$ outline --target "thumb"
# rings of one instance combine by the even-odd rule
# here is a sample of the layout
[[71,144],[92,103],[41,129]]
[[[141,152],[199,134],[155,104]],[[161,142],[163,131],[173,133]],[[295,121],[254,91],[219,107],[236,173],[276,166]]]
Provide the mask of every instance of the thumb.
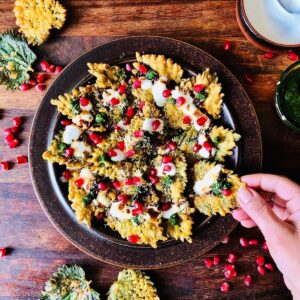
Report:
[[238,190],[237,198],[240,205],[246,213],[258,226],[261,230],[266,239],[271,239],[277,235],[281,235],[285,228],[285,223],[279,219],[268,205],[266,201],[254,190],[250,188],[246,187]]

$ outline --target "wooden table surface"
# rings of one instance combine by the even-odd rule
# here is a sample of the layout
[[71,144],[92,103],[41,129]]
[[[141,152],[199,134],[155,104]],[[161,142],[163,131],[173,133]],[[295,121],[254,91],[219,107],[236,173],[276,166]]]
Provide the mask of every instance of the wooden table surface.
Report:
[[[263,171],[282,173],[299,180],[300,156],[300,139],[283,125],[275,112],[273,95],[277,80],[281,72],[291,63],[284,53],[271,60],[264,59],[261,53],[244,38],[240,31],[235,18],[235,0],[193,1],[176,0],[170,1],[150,0],[84,1],[62,1],[68,10],[67,22],[62,30],[54,33],[47,42],[36,50],[40,58],[45,58],[55,64],[65,65],[86,51],[100,44],[119,37],[135,35],[158,35],[172,37],[189,42],[207,51],[226,65],[241,81],[253,102],[259,117],[263,137],[264,151]],[[84,267],[95,288],[99,290],[104,297],[120,269],[94,260],[70,244],[58,233],[44,214],[35,196],[29,174],[28,165],[15,165],[9,172],[0,172],[0,247],[10,247],[9,255],[0,260],[0,299],[36,299],[48,277],[60,266],[65,263],[76,263]],[[148,272],[157,286],[161,299],[179,300],[199,299],[291,299],[290,292],[285,288],[280,272],[268,273],[265,277],[258,276],[255,265],[255,256],[263,254],[270,260],[269,256],[259,247],[252,247],[245,250],[240,247],[238,241],[240,236],[253,237],[264,240],[257,229],[246,230],[239,227],[233,232],[230,244],[222,244],[211,251],[209,255],[219,254],[223,260],[229,252],[236,251],[239,256],[237,267],[238,276],[232,280],[232,289],[228,296],[221,294],[218,287],[225,280],[221,269],[224,264],[209,270],[204,267],[203,258],[197,258],[185,264],[167,269]],[[0,144],[0,161],[7,160],[14,161],[17,155],[27,155],[29,133],[34,113],[44,94],[33,89],[26,92],[9,92],[0,87],[0,130],[12,126],[11,119],[16,116],[22,116],[24,120],[23,130],[19,135],[22,141],[21,145],[15,149],[8,149],[1,139]],[[0,31],[15,27],[15,20],[12,10],[14,1],[0,0]],[[246,274],[253,274],[253,285],[248,288],[243,283],[243,279]],[[234,47],[228,53],[223,50],[224,39],[232,41]],[[255,83],[251,86],[244,81],[245,73],[254,75]],[[54,74],[48,77],[47,84],[53,80]]]

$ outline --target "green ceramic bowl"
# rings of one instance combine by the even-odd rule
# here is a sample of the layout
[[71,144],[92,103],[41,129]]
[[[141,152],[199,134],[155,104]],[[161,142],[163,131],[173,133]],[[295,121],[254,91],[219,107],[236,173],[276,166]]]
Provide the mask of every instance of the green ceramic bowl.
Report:
[[300,133],[300,119],[298,123],[298,124],[287,115],[285,106],[286,102],[284,95],[285,93],[286,84],[288,79],[293,72],[300,69],[300,61],[297,61],[297,62],[289,66],[282,74],[278,82],[277,81],[277,85],[275,93],[275,104],[276,110],[279,116],[283,122],[284,124],[297,133]]

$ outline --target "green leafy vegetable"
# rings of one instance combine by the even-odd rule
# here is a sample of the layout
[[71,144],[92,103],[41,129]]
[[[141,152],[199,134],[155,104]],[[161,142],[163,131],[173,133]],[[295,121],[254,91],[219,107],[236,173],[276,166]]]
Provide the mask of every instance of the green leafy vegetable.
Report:
[[81,110],[80,105],[78,100],[73,100],[72,102],[71,100],[71,105],[73,113],[76,114],[80,114]]
[[211,187],[212,189],[213,194],[217,196],[221,196],[222,194],[222,190],[226,189],[230,189],[232,187],[231,183],[227,182],[225,179],[221,179],[217,181],[218,182],[213,183]]
[[204,92],[198,93],[196,94],[196,98],[201,101],[204,101],[207,96],[207,93],[203,91]]
[[166,102],[174,105],[176,102],[176,100],[172,97],[171,97],[167,99]]
[[59,268],[57,272],[53,274],[51,278],[46,282],[45,289],[41,294],[39,298],[41,300],[96,300],[100,300],[100,294],[94,290],[90,286],[91,282],[86,280],[84,270],[80,267],[76,265],[68,266],[65,265]]
[[215,145],[216,145],[220,143],[220,138],[217,136],[212,139],[212,140]]
[[10,30],[11,31],[4,32],[0,34],[0,84],[6,85],[6,89],[15,90],[22,84],[28,81],[30,77],[28,72],[33,71],[31,64],[36,60],[36,56],[32,50],[29,47],[24,37],[20,34]]
[[149,69],[146,74],[146,76],[145,74],[146,79],[151,80],[155,79],[157,76],[157,74],[154,70],[150,69]]
[[169,223],[174,226],[180,224],[180,219],[178,214],[176,213],[172,215],[171,216],[169,219]]
[[58,147],[59,147],[59,151],[61,152],[65,152],[66,148],[67,150],[67,145],[64,143],[60,143]]
[[131,218],[132,222],[137,224],[138,225],[142,224],[141,223],[141,220],[140,222],[139,216],[135,216]]
[[162,178],[162,184],[166,186],[170,186],[173,182],[174,181],[172,177],[168,176],[166,176]]
[[96,123],[99,124],[103,124],[107,123],[107,114],[105,113],[98,113],[95,118]]

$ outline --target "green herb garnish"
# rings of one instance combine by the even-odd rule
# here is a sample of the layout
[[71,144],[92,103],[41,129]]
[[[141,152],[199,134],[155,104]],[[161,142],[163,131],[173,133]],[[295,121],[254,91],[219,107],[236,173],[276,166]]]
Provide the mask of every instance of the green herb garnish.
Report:
[[137,224],[138,225],[142,224],[141,223],[141,222],[138,216],[135,216],[131,218],[131,220],[132,222]]
[[220,143],[220,138],[217,136],[212,139],[212,140],[215,145],[216,145]]
[[166,102],[174,105],[176,103],[176,99],[173,98],[173,97],[169,97],[171,98],[166,99]]
[[58,146],[60,152],[65,152],[66,148],[67,150],[67,145],[63,143],[60,143]]
[[150,69],[149,69],[146,74],[146,76],[145,74],[146,79],[150,80],[154,80],[157,76],[157,74],[154,70]]
[[221,179],[217,181],[218,182],[213,183],[211,187],[213,194],[217,196],[221,196],[222,194],[222,190],[226,189],[226,190],[231,188],[232,186],[232,184],[228,182],[224,179]]
[[72,112],[75,114],[80,114],[81,110],[80,105],[78,100],[72,100],[71,102]]
[[168,186],[170,186],[174,181],[174,179],[173,178],[169,176],[166,176],[161,179],[163,185]]
[[204,91],[196,94],[196,98],[201,101],[204,101],[206,98],[208,94]]
[[176,213],[172,215],[171,216],[169,219],[169,223],[174,226],[180,224],[180,219],[178,214]]
[[103,124],[107,123],[107,114],[105,113],[98,113],[95,118],[96,123],[99,124]]

